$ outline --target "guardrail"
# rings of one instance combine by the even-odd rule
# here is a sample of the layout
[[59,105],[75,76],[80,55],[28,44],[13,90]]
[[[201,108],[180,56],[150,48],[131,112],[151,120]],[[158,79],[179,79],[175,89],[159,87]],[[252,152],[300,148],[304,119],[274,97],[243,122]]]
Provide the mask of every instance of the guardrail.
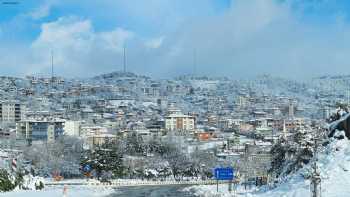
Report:
[[[82,182],[71,182],[67,181],[57,182],[49,182],[44,185],[50,186],[61,185],[76,185],[97,186],[106,186],[113,187],[132,186],[151,186],[172,185],[210,185],[217,184],[217,180],[191,180],[185,181],[187,180],[181,181],[170,180],[160,181],[154,181],[134,180],[112,180],[109,182],[90,181]],[[227,181],[219,181],[219,184],[229,183]]]

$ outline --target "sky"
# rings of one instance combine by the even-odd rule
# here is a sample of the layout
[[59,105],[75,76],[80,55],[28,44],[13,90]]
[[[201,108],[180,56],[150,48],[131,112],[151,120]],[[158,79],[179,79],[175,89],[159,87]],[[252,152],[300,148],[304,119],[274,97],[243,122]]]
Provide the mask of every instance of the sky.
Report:
[[243,78],[264,74],[299,79],[309,78],[329,74],[350,74],[350,1],[346,0],[97,0],[0,0],[0,75],[24,76],[33,74],[46,76],[51,74],[51,54],[53,54],[55,74],[66,77],[88,77],[123,69],[123,48],[126,47],[127,70],[139,74],[160,78],[165,78],[189,74]]

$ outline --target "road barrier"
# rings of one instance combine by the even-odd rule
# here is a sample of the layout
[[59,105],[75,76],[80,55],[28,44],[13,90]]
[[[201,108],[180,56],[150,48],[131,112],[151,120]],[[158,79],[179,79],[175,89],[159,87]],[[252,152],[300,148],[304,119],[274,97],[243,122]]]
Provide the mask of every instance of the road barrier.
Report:
[[[131,179],[133,180],[112,180],[108,182],[93,181],[79,182],[73,181],[71,182],[68,180],[56,182],[48,182],[44,185],[50,186],[71,185],[77,185],[96,186],[113,187],[134,186],[151,186],[172,185],[210,185],[217,184],[217,180],[187,180],[179,181],[171,180],[159,181],[137,180]],[[228,182],[226,181],[220,181],[220,184],[224,184]]]

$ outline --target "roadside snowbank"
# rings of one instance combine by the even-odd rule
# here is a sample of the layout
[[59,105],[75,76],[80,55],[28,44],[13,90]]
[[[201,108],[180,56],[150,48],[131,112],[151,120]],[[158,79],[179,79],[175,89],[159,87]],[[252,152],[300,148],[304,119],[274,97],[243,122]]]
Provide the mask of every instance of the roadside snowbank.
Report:
[[[29,197],[62,197],[63,195],[63,186],[58,186],[56,187],[48,187],[43,190],[38,191],[26,190],[20,190],[4,193],[0,193],[0,197],[4,196],[9,197],[24,197],[22,196]],[[110,188],[97,187],[85,186],[68,186],[67,195],[68,197],[72,196],[73,197],[100,197],[107,196],[114,192],[114,190]]]
[[35,177],[31,175],[25,175],[23,178],[23,183],[22,188],[24,188],[28,190],[36,190],[37,187],[41,184],[43,184],[44,187],[45,180],[44,182],[44,178],[40,177]]

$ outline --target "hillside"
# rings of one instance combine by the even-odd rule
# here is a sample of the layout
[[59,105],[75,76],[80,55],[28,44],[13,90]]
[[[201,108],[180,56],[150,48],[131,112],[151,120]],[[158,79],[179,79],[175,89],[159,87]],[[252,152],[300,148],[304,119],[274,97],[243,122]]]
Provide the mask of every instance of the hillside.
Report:
[[[321,186],[322,188],[322,197],[348,197],[350,192],[350,140],[345,135],[344,131],[337,130],[334,134],[335,138],[329,138],[329,144],[323,147],[317,157],[317,162],[322,180]],[[244,188],[238,188],[238,197],[242,196],[257,197],[291,197],[310,196],[310,180],[303,177],[308,177],[311,172],[311,164],[314,162],[315,158],[313,158],[312,162],[288,177],[284,180],[281,180],[279,184],[272,189],[262,188],[256,191],[251,191],[245,192]],[[216,195],[216,186],[198,186],[187,189],[195,192],[199,196],[208,197]],[[235,196],[227,192],[227,185],[223,185],[220,190],[221,192],[221,196]]]

